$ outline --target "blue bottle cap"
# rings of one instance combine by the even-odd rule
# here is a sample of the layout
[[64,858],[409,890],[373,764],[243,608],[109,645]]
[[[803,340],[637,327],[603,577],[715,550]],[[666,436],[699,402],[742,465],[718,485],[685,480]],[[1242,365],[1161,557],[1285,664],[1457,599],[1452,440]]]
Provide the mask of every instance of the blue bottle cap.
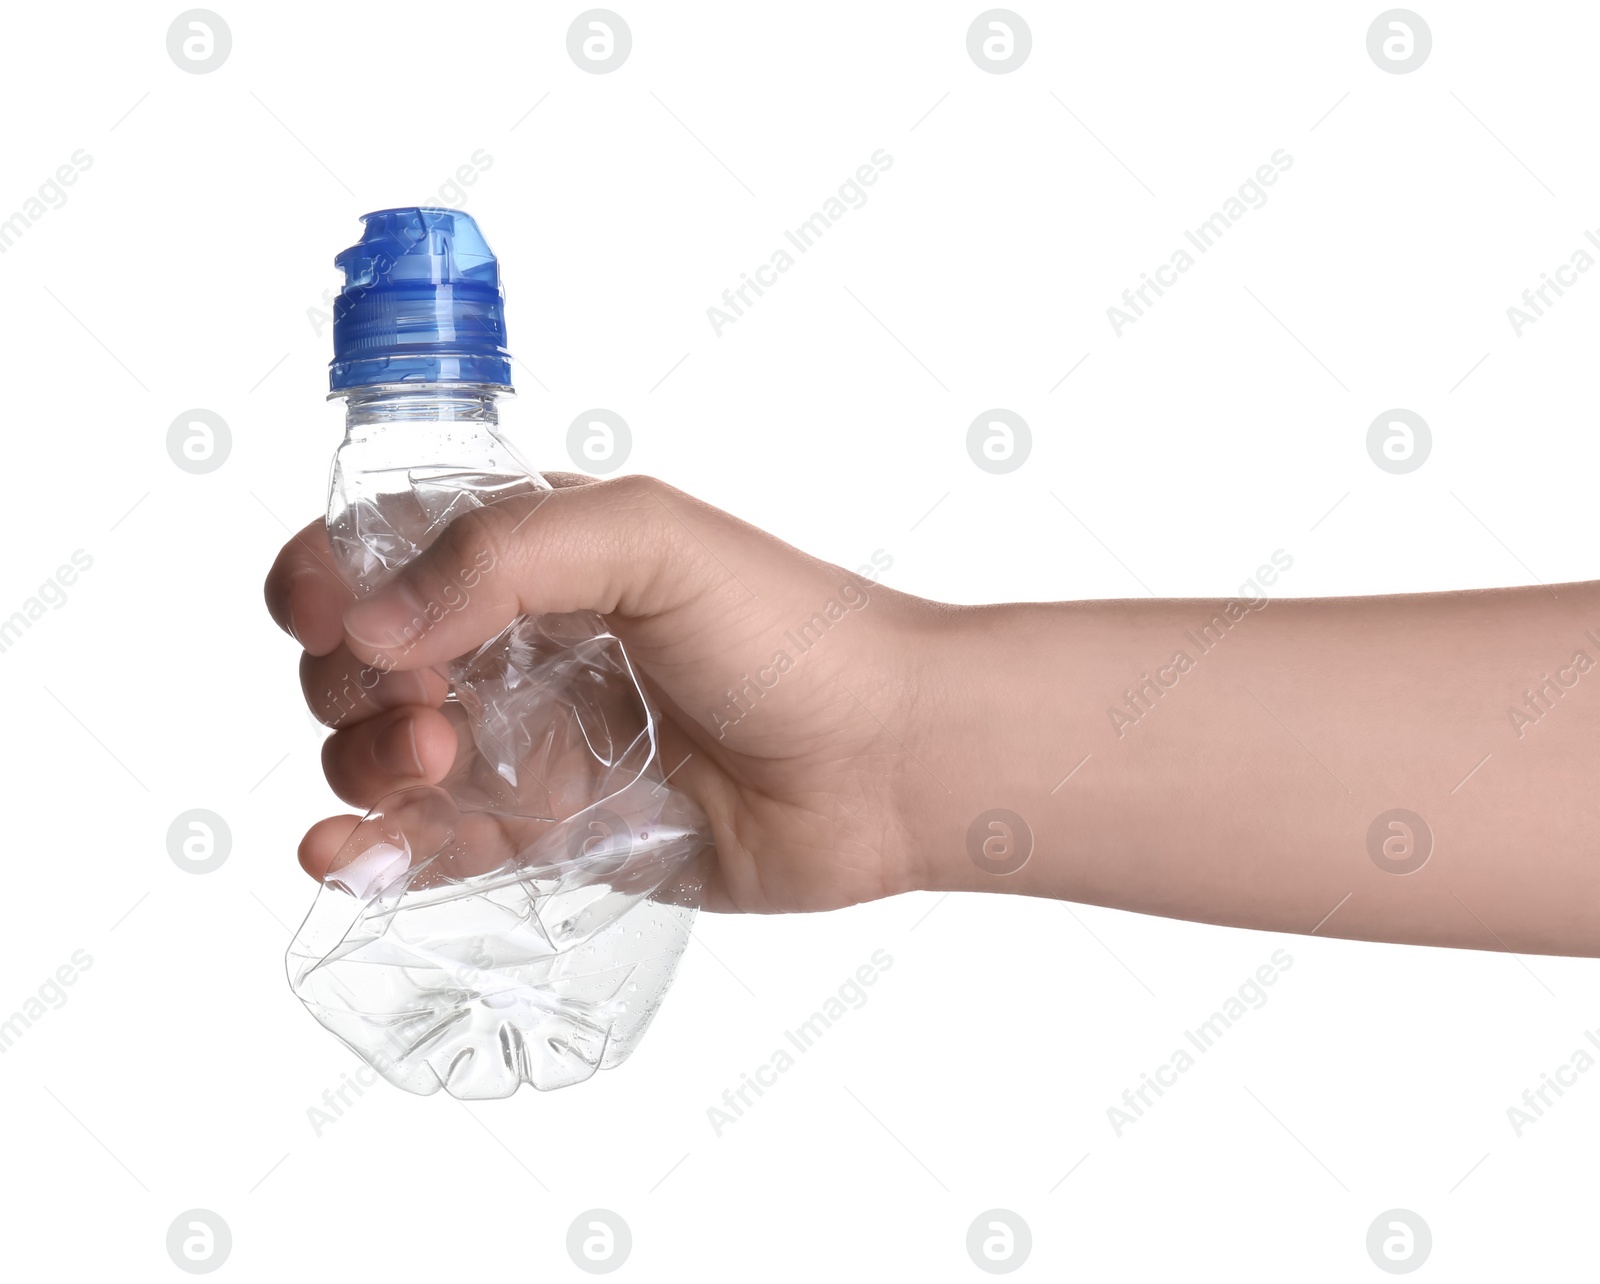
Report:
[[504,305],[496,260],[472,217],[456,210],[408,206],[365,214],[362,239],[334,258],[346,281],[333,307],[334,360],[330,363],[330,386],[333,391],[372,385],[410,383],[469,383],[511,388],[510,355],[505,346]]

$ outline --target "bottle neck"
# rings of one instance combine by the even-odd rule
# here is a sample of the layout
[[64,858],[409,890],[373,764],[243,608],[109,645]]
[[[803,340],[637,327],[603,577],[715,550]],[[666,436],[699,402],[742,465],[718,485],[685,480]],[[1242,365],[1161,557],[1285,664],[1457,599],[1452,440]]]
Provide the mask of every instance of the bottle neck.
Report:
[[353,434],[390,424],[456,422],[482,425],[492,430],[498,423],[497,398],[508,389],[486,384],[464,384],[421,383],[365,386],[342,390],[347,409],[347,429]]

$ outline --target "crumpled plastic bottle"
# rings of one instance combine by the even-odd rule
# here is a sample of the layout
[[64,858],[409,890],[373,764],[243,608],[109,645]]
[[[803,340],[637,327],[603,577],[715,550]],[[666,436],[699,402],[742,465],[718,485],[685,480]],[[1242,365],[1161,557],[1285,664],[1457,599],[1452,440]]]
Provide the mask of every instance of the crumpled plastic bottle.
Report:
[[[595,613],[519,618],[499,636],[450,664],[447,709],[462,743],[451,775],[437,787],[406,789],[385,798],[364,818],[339,853],[286,957],[291,986],[311,1013],[391,1083],[417,1094],[444,1089],[458,1098],[502,1097],[526,1082],[541,1090],[570,1085],[623,1061],[636,1047],[672,980],[696,911],[690,861],[709,843],[707,819],[693,800],[669,783],[658,740],[659,717],[619,641]],[[362,241],[335,258],[346,279],[335,309],[331,394],[347,401],[347,436],[334,461],[326,523],[339,571],[358,594],[370,592],[470,509],[549,490],[497,432],[496,397],[512,391],[498,265],[472,218],[458,211],[407,207],[367,214]],[[462,568],[445,601],[425,604],[414,626],[418,636],[498,571],[492,563]],[[376,680],[376,670],[357,670],[332,700],[338,708]]]

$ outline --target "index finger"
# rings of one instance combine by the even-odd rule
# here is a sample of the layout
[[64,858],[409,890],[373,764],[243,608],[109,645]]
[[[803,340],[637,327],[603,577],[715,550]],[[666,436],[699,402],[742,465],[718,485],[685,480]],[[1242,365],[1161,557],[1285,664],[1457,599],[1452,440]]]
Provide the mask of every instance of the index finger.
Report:
[[280,551],[266,579],[263,589],[267,608],[274,621],[299,642],[305,650],[316,657],[335,651],[343,639],[343,613],[355,599],[355,594],[338,573],[323,519],[316,519],[290,538]]

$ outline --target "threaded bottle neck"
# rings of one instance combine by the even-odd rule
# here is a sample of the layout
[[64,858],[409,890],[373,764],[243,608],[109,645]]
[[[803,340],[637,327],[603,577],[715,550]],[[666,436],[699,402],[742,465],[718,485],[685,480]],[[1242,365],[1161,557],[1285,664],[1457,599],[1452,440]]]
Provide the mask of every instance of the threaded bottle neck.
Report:
[[381,385],[347,389],[338,394],[347,400],[347,429],[367,428],[393,423],[473,422],[493,427],[498,424],[498,396],[505,390],[492,385],[420,383],[414,384]]

